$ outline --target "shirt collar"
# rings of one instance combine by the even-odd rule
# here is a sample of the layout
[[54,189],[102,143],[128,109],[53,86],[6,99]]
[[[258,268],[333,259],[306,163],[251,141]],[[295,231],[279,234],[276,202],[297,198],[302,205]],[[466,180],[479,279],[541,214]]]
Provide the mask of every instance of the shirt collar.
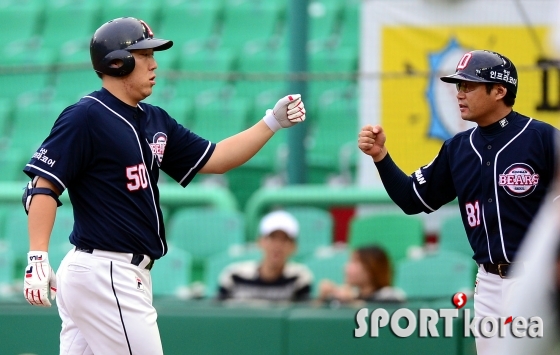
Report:
[[518,113],[512,110],[510,113],[503,118],[485,127],[479,127],[480,131],[482,135],[493,135],[498,133],[504,129],[514,122],[518,115]]
[[112,109],[125,118],[129,119],[135,117],[143,111],[138,107],[139,106],[134,107],[127,104],[119,99],[115,96],[109,91],[105,88],[101,88],[99,91],[100,94],[99,99],[109,106]]

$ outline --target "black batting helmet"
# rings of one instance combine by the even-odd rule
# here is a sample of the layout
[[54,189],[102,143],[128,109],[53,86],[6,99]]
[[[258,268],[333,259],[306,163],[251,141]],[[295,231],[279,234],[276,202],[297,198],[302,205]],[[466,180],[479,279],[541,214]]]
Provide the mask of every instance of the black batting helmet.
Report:
[[513,63],[506,57],[498,53],[485,50],[474,50],[463,55],[457,66],[456,71],[454,74],[439,78],[446,83],[456,83],[462,81],[466,81],[488,83],[498,83],[504,85],[507,89],[515,97],[517,92],[518,80],[517,72]]
[[[160,51],[168,49],[173,45],[173,41],[153,38],[153,33],[151,29],[144,21],[129,17],[124,17],[112,20],[104,24],[95,31],[90,43],[90,55],[93,67],[96,72],[117,77],[128,75],[133,71],[135,64],[135,59],[129,51],[139,49],[152,49],[155,51]],[[117,68],[110,66],[116,60],[121,60],[123,64]]]

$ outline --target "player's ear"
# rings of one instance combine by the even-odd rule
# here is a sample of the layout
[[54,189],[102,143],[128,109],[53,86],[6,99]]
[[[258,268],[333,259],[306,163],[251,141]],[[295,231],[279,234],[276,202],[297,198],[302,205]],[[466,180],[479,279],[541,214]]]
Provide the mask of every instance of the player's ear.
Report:
[[496,93],[496,99],[498,100],[502,99],[506,96],[507,92],[507,88],[505,86],[498,84],[493,86]]

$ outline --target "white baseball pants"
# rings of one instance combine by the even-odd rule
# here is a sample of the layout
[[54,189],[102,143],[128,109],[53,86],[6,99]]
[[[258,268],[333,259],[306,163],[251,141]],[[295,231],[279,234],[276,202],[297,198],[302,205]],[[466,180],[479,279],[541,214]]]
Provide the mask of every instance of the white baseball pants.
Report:
[[[479,266],[475,287],[474,304],[475,317],[481,319],[485,317],[493,317],[500,321],[500,317],[517,316],[508,313],[508,309],[515,292],[514,290],[519,278],[513,278],[503,279],[498,275],[486,272],[483,266]],[[477,355],[493,355],[500,354],[506,343],[505,338],[501,338],[498,335],[488,338],[481,336],[475,339],[477,351]],[[509,327],[509,325],[506,332],[506,336],[512,337]]]
[[71,250],[63,260],[57,272],[58,291],[57,296],[57,303],[62,323],[60,338],[60,355],[90,354],[103,355],[162,355],[163,353],[158,327],[156,322],[157,314],[152,304],[152,290],[150,273],[141,262],[140,267],[130,263],[132,254],[117,253],[94,250],[93,254]]

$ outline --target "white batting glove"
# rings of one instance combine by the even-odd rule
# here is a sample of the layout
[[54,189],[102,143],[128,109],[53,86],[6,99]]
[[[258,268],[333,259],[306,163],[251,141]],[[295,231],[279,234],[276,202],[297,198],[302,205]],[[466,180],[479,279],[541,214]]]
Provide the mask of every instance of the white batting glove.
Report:
[[50,290],[50,296],[53,301],[56,296],[57,287],[56,282],[56,276],[48,261],[48,253],[41,251],[30,251],[28,254],[28,264],[25,273],[23,293],[26,299],[31,305],[47,307],[51,306],[48,296]]
[[267,110],[266,114],[263,118],[264,121],[273,132],[275,132],[282,128],[287,128],[305,120],[305,113],[306,113],[304,105],[300,94],[292,94],[294,95],[289,95],[282,98],[276,103],[273,110]]

